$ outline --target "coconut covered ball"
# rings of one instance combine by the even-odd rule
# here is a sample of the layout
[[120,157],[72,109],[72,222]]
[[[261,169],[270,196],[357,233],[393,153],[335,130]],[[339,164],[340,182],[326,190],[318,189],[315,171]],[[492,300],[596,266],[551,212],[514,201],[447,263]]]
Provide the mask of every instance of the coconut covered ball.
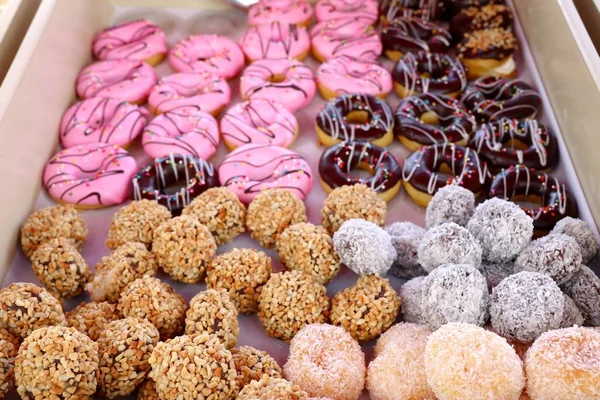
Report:
[[600,392],[600,332],[585,328],[573,327],[544,333],[535,341],[527,353],[525,363],[527,378],[527,391],[532,400],[553,399],[597,399]]
[[446,223],[455,223],[461,226],[466,226],[474,212],[475,204],[475,197],[473,192],[458,185],[447,185],[437,191],[428,205],[426,211],[426,225],[428,229]]
[[201,334],[193,337],[185,335],[177,337],[166,342],[161,342],[155,347],[149,360],[152,369],[149,376],[155,383],[155,388],[161,400],[197,399],[210,398],[227,400],[234,399],[238,392],[236,381],[237,374],[231,353],[215,335]]
[[44,327],[58,325],[63,326],[67,324],[63,310],[59,301],[45,289],[30,283],[21,282],[12,284],[0,291],[0,327],[5,329],[18,338],[23,339],[30,335],[35,330]]
[[333,325],[341,326],[349,332],[353,338],[361,342],[370,341],[386,331],[395,321],[400,308],[400,298],[387,279],[376,276],[361,276],[354,286],[345,289],[337,293],[333,298],[330,318]]
[[502,281],[492,292],[490,309],[491,321],[494,331],[505,337],[521,341],[526,343],[534,340],[544,332],[560,328],[564,313],[564,296],[554,281],[548,276],[533,272],[521,272],[510,276]]
[[159,330],[162,341],[173,337],[183,332],[186,312],[186,305],[183,297],[176,292],[172,287],[156,278],[148,276],[144,276],[129,284],[122,293],[117,306],[117,310],[125,317],[134,317],[148,320]]
[[585,324],[593,326],[600,326],[600,278],[591,269],[586,266],[582,265],[579,271],[574,274],[574,276],[562,285],[562,289],[567,295],[571,297],[577,307],[581,312],[585,319]]
[[225,289],[229,294],[230,299],[240,313],[256,313],[258,310],[258,305],[259,295],[262,287],[268,280],[272,271],[271,258],[267,256],[264,252],[251,249],[239,249],[235,248],[226,253],[216,256],[208,266],[206,281],[208,287],[214,289]]
[[482,253],[481,247],[477,241],[468,230],[454,223],[445,223],[429,229],[424,236],[418,249],[418,260],[425,270],[430,272],[441,265],[450,263],[455,264],[467,264],[479,269],[481,263]]
[[306,209],[303,202],[296,196],[287,190],[281,189],[269,189],[263,191],[249,204],[246,221],[246,225],[251,237],[257,241],[260,245],[267,248],[271,248],[275,247],[280,234],[290,226],[298,223],[302,223],[307,221]]
[[241,400],[310,400],[306,392],[299,387],[284,379],[267,376],[263,376],[260,380],[254,381],[245,386],[236,399]]
[[232,354],[237,374],[236,378],[238,389],[242,389],[251,382],[260,380],[265,375],[275,378],[282,378],[282,369],[274,358],[264,351],[248,346],[243,346],[239,348],[234,348],[230,350]]
[[488,321],[490,298],[488,292],[486,280],[480,272],[469,265],[446,264],[435,269],[424,279],[423,283],[421,304],[425,321],[433,330],[449,322],[461,322],[482,326]]
[[338,273],[340,269],[339,257],[334,250],[333,241],[323,226],[316,226],[310,223],[299,223],[291,226],[284,231],[279,237],[277,248],[282,262],[285,267],[290,270],[299,270],[309,274],[321,283],[325,284],[331,281]]
[[564,294],[564,308],[563,319],[561,323],[561,328],[567,328],[575,326],[581,326],[584,324],[585,320],[581,312],[572,299],[568,296]]
[[303,328],[293,339],[290,346],[288,359],[284,367],[284,374],[285,378],[297,385],[311,396],[330,397],[336,399],[350,399],[355,400],[359,398],[365,385],[365,357],[358,343],[343,328],[324,324],[312,324]]
[[421,307],[423,283],[425,277],[421,276],[409,280],[402,285],[398,293],[401,300],[401,313],[403,321],[418,324],[426,324]]
[[121,318],[116,304],[105,302],[83,302],[73,310],[66,313],[66,320],[68,325],[89,336],[92,340],[96,341],[108,324]]
[[13,390],[15,385],[14,378],[14,364],[20,344],[20,340],[5,329],[0,328],[0,398],[5,398],[9,392]]
[[141,385],[138,391],[137,400],[161,400],[156,390],[155,385],[153,380],[148,379]]
[[476,207],[474,214],[467,224],[467,228],[482,247],[482,259],[493,262],[499,262],[513,260],[524,249],[529,245],[533,232],[533,220],[517,204],[497,198],[487,200]]
[[596,254],[598,250],[598,243],[591,227],[586,222],[576,218],[566,217],[556,223],[553,229],[551,230],[550,235],[559,234],[564,234],[572,238],[576,241],[580,248],[583,264],[588,263]]
[[426,325],[402,322],[392,326],[378,338],[374,348],[374,356],[376,357],[386,351],[387,348],[394,345],[403,347],[408,343],[417,343],[422,340],[427,341],[427,338],[432,332]]
[[70,205],[63,205],[59,204],[54,206],[41,209],[36,211],[29,216],[21,229],[20,236],[21,248],[26,257],[30,257],[37,249],[41,245],[52,239],[63,238],[70,240],[74,247],[78,250],[80,250],[87,237],[88,232],[84,220],[74,206]]
[[513,261],[492,262],[483,260],[481,265],[480,270],[486,279],[490,291],[502,281],[502,280],[515,273],[515,267]]
[[222,289],[209,289],[194,296],[190,302],[190,307],[186,313],[185,326],[185,332],[187,335],[210,334],[216,336],[228,348],[235,346],[240,332],[238,321],[238,312],[235,306],[229,297],[228,292]]
[[171,219],[171,214],[169,210],[157,202],[144,199],[145,200],[134,201],[118,210],[114,215],[109,228],[106,244],[110,249],[115,249],[129,242],[138,242],[142,243],[150,250],[152,245],[154,231],[163,223]]
[[385,228],[386,232],[391,236],[393,246],[396,250],[396,259],[392,265],[388,273],[394,276],[408,279],[427,274],[425,270],[418,261],[418,249],[425,234],[426,230],[410,222],[397,222],[390,225]]
[[96,392],[99,368],[98,345],[86,335],[70,327],[51,326],[37,329],[23,341],[15,361],[15,379],[19,395],[24,399],[62,399],[69,400],[88,399]]

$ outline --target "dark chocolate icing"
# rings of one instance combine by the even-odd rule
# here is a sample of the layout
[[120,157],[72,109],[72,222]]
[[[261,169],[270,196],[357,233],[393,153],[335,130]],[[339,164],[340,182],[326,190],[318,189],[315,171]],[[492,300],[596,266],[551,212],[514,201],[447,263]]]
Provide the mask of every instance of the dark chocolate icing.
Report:
[[517,40],[511,30],[502,28],[490,28],[467,32],[464,36],[462,40],[456,48],[459,58],[472,59],[488,59],[503,60],[513,55],[517,47]]
[[444,53],[450,49],[452,38],[450,32],[439,25],[419,18],[407,18],[398,18],[390,22],[382,31],[382,41],[384,50],[400,51],[404,53],[424,51],[434,53]]
[[417,17],[434,21],[440,19],[444,11],[445,6],[443,0],[392,0],[390,1],[384,1],[380,7],[381,13],[385,18],[389,22],[401,17]]
[[450,12],[454,14],[465,8],[472,7],[481,7],[490,4],[505,4],[505,0],[446,0],[447,7],[448,7]]
[[[418,93],[425,93],[448,94],[457,92],[461,92],[467,87],[467,79],[465,71],[459,60],[446,54],[420,52],[416,54],[410,53],[405,54],[397,63],[392,73],[393,80],[411,94]],[[422,76],[426,73],[427,77]]]
[[502,28],[507,29],[511,27],[513,23],[513,16],[511,11],[507,6],[499,4],[490,4],[481,8],[471,7],[463,9],[451,19],[450,30],[453,36],[458,39],[462,38],[465,33],[481,29],[498,28]]

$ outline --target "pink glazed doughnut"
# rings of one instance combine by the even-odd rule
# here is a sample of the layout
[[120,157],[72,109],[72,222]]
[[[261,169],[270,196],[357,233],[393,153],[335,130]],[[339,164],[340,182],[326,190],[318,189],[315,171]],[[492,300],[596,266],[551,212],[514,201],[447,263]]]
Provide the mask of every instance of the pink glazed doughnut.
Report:
[[261,0],[249,9],[248,14],[248,23],[251,25],[260,25],[267,24],[273,21],[278,21],[284,23],[302,26],[308,26],[313,13],[312,6],[305,0]]
[[322,96],[327,100],[333,99],[341,94],[365,94],[375,96],[383,99],[391,92],[393,85],[391,74],[388,70],[378,64],[367,61],[358,60],[348,56],[343,55],[332,59],[320,65],[318,68],[316,76],[317,85]]
[[44,170],[43,177],[43,185],[53,199],[61,203],[73,204],[80,208],[96,208],[119,204],[125,201],[128,197],[130,183],[138,168],[134,159],[128,152],[116,145],[101,143],[87,143],[60,151],[49,160]]
[[165,34],[158,26],[147,20],[138,20],[123,23],[104,30],[100,32],[93,38],[92,49],[95,58],[102,60],[106,60],[127,59],[139,61],[144,61],[151,65],[156,65],[162,60],[167,52],[167,46]]
[[107,97],[138,104],[144,103],[157,80],[156,74],[153,68],[145,62],[132,60],[109,60],[96,62],[85,67],[79,74],[76,81],[76,93],[80,99],[84,99],[94,97]]
[[377,32],[371,25],[369,18],[361,17],[349,18],[319,22],[311,31],[311,37],[313,54],[319,61],[324,62],[332,58],[342,55],[347,55],[355,58],[374,62],[382,52],[382,42]]
[[95,142],[114,144],[124,147],[133,141],[142,131],[148,119],[148,112],[145,108],[115,99],[95,97],[80,101],[71,106],[63,115],[60,126],[59,135],[63,147],[67,148],[86,143]]
[[217,35],[195,35],[178,42],[171,50],[169,54],[169,63],[177,72],[188,72],[209,73],[225,79],[230,79],[236,76],[240,72],[244,65],[244,54],[238,45],[232,40],[226,37]]
[[254,99],[247,102],[240,103],[228,110],[221,120],[220,125],[221,134],[228,149],[233,150],[238,147],[249,143],[258,144],[268,144],[287,147],[293,143],[297,136],[299,127],[297,118],[280,103],[266,99]]
[[173,111],[164,113],[156,117],[146,126],[142,138],[142,143],[145,154],[153,158],[159,158],[174,154],[190,155],[196,158],[207,160],[216,152],[219,144],[219,134],[217,121],[212,115],[202,112],[191,114]]
[[320,22],[337,19],[349,18],[353,19],[361,17],[370,20],[372,25],[378,20],[379,10],[378,11],[379,6],[377,0],[320,0],[315,6],[315,15],[318,22]]
[[240,45],[247,58],[250,62],[267,58],[273,59],[294,58],[301,60],[305,58],[308,54],[310,49],[310,39],[306,28],[290,24],[286,24],[276,21],[268,24],[251,27],[240,40]]
[[263,59],[253,63],[243,71],[240,81],[241,96],[245,100],[252,100],[260,98],[278,101],[286,107],[289,111],[294,112],[308,105],[314,97],[316,90],[316,86],[313,73],[309,67],[299,61],[291,59]]
[[182,113],[194,114],[200,111],[216,115],[230,102],[231,98],[230,88],[225,80],[217,76],[205,73],[177,73],[163,77],[150,93],[148,100],[151,110],[156,114],[172,111],[176,111]]
[[309,194],[313,186],[313,179],[312,172],[308,163],[302,156],[295,152],[282,147],[271,145],[248,144],[239,147],[224,158],[218,169],[218,174],[221,185],[226,187],[235,193],[243,203],[248,204],[264,189],[275,188],[285,189],[293,193],[302,200]]

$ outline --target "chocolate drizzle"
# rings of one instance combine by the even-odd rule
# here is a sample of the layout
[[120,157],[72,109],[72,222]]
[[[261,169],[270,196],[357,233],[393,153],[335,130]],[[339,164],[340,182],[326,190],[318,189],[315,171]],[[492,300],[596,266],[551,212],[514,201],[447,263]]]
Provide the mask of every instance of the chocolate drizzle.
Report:
[[385,14],[385,17],[388,22],[401,17],[416,17],[428,20],[439,20],[444,10],[444,1],[440,0],[392,0],[390,1],[384,1],[384,5],[382,7]]
[[[359,64],[373,66],[380,66],[372,62],[357,59],[353,57],[345,55],[341,55],[322,64],[319,68],[317,74],[317,79],[322,75],[328,74],[339,75],[355,80],[367,83],[370,86],[376,88],[379,93],[384,89],[381,81],[381,72],[376,67],[372,67],[363,72],[363,71],[352,69],[352,64]],[[336,89],[337,94],[350,94],[341,87]],[[323,85],[328,85],[328,82],[322,81]]]
[[[269,60],[259,60],[246,68],[243,73],[243,77],[257,78],[261,80],[261,84],[250,87],[243,95],[246,98],[251,98],[253,94],[268,89],[281,89],[283,90],[292,89],[301,93],[307,99],[308,93],[300,86],[292,82],[305,80],[314,82],[314,76],[309,67],[299,62],[290,62],[288,66],[282,71],[274,71],[265,64]],[[284,76],[283,82],[272,82],[268,79],[280,74]]]
[[[335,44],[329,53],[321,55],[327,58],[331,58],[350,53],[357,58],[362,59],[375,61],[380,54],[382,49],[381,40],[376,30],[372,27],[369,19],[364,17],[358,17],[354,18],[341,19],[322,22],[315,26],[311,32],[311,37],[314,42],[316,37],[321,37],[328,42]],[[358,54],[353,51],[354,48],[364,48],[364,51]],[[319,48],[318,51],[323,51]]]
[[[252,100],[243,104],[243,113],[247,115],[248,119],[238,117],[239,112],[227,112],[222,119],[228,121],[235,130],[233,131],[221,131],[222,137],[229,137],[242,144],[252,143],[252,138],[246,132],[249,124],[253,128],[255,132],[259,132],[268,139],[263,142],[269,142],[275,139],[276,135],[273,130],[281,128],[288,133],[290,137],[294,137],[296,133],[295,127],[297,123],[287,118],[282,122],[277,120],[273,121],[268,121],[261,116],[258,110],[253,107]],[[265,100],[263,103],[271,107],[274,113],[278,113],[277,107],[273,102]],[[277,114],[281,117],[287,117],[283,114]]]
[[419,18],[402,17],[392,21],[382,30],[382,42],[385,51],[398,51],[402,53],[415,53],[421,51],[433,53],[444,53],[450,49],[452,38],[451,34],[445,29],[439,25]]
[[116,48],[122,48],[123,51],[129,51],[119,58],[129,58],[135,54],[143,51],[148,47],[144,40],[146,38],[156,34],[161,31],[156,25],[149,23],[142,25],[132,34],[130,38],[124,39],[109,33],[145,21],[141,20],[137,20],[124,23],[101,31],[93,40],[92,46],[95,50],[95,57],[99,59],[106,59],[109,53]]
[[[123,82],[128,81],[134,82],[138,79],[140,74],[143,73],[146,66],[152,71],[150,66],[140,61],[138,62],[131,61],[132,65],[124,74],[118,75],[106,75],[103,77],[99,76],[99,73],[105,73],[111,71],[116,63],[121,63],[125,60],[107,60],[92,65],[97,67],[96,71],[86,68],[78,75],[76,83],[77,88],[83,85],[82,89],[77,91],[81,98],[87,98],[96,96],[101,92],[108,89],[117,88],[123,85]],[[99,66],[105,67],[100,68]]]
[[258,27],[251,27],[242,40],[243,43],[245,37],[250,34],[254,34],[258,39],[258,46],[260,49],[261,58],[273,58],[272,53],[277,53],[277,46],[283,49],[287,57],[294,57],[295,55],[290,53],[295,42],[299,41],[299,30],[305,30],[305,28],[300,28],[293,24],[287,24],[276,21],[271,22],[268,36],[261,34],[260,26]]
[[445,54],[420,52],[416,54],[410,53],[405,54],[397,63],[392,74],[394,82],[402,86],[409,95],[417,93],[425,93],[448,94],[462,92],[467,86],[467,79],[465,71],[461,63],[455,58]]

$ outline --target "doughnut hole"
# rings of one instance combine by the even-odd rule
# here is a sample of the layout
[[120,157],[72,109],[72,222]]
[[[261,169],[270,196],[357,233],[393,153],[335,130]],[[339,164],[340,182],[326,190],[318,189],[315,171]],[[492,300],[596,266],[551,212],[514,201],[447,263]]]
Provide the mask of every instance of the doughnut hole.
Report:
[[274,74],[268,77],[267,80],[268,82],[273,83],[281,83],[285,81],[287,79],[285,74],[281,73],[282,74]]
[[347,114],[345,118],[347,122],[351,124],[358,125],[367,124],[370,120],[368,112],[363,110],[352,110]]

